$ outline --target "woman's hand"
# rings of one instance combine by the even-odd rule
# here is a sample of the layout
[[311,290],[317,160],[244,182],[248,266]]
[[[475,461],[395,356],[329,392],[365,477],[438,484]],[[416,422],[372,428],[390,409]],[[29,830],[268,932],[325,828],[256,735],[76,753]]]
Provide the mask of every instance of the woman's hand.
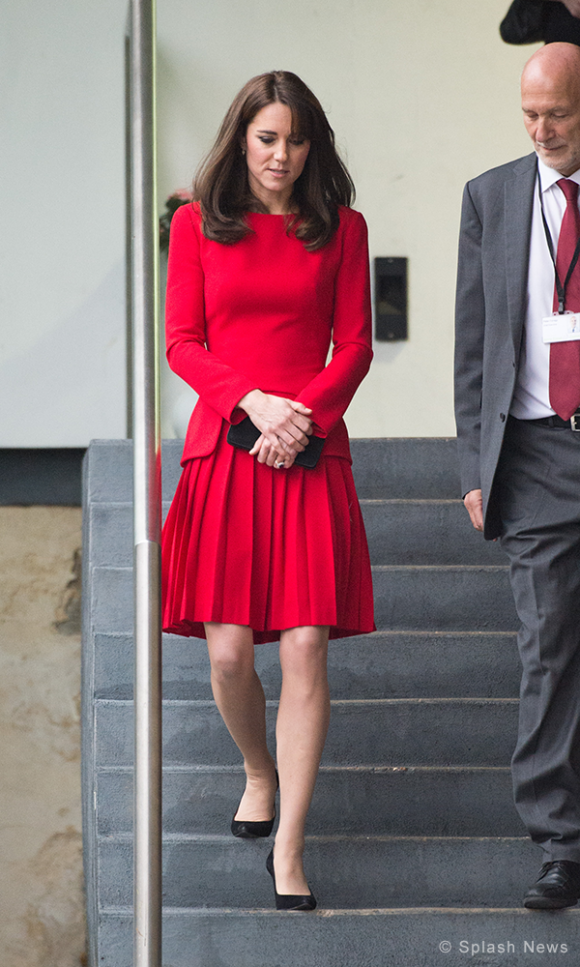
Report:
[[282,452],[280,444],[277,448],[271,446],[263,434],[262,434],[248,453],[257,457],[258,462],[267,464],[269,466],[274,466],[278,469],[289,469],[294,463],[296,454],[288,451]]
[[258,440],[251,452],[253,454],[259,454],[259,462],[267,462],[271,467],[277,460],[268,461],[272,453],[267,454],[263,444],[268,444],[271,451],[279,455],[277,459],[288,460],[291,456],[293,464],[296,455],[304,450],[308,443],[312,430],[311,410],[299,402],[284,398],[266,394],[259,390],[253,390],[242,398],[238,404],[250,417],[255,426],[261,431],[263,441]]

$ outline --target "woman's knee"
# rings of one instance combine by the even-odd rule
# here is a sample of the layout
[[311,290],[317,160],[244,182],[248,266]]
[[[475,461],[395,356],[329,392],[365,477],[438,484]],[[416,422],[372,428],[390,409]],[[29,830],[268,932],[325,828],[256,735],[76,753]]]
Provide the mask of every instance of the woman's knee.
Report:
[[213,677],[224,681],[239,680],[253,673],[254,665],[254,657],[253,638],[243,626],[238,630],[230,627],[213,625],[206,629],[209,656]]
[[328,628],[315,626],[313,627],[300,627],[287,630],[282,633],[280,643],[280,659],[283,671],[288,671],[300,674],[311,675],[317,672],[326,676],[328,645]]

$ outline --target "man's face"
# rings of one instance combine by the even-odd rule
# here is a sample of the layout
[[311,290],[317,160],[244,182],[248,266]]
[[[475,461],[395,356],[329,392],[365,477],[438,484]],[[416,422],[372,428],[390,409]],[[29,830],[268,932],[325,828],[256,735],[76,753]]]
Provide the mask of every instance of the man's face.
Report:
[[536,71],[522,79],[522,105],[525,126],[532,140],[535,149],[543,162],[563,175],[568,176],[580,168],[580,84],[575,76],[561,72],[552,76]]

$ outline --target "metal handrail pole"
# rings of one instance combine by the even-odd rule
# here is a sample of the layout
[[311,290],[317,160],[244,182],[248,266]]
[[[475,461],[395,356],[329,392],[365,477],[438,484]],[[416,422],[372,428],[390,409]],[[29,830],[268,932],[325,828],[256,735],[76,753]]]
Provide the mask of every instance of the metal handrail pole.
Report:
[[156,66],[155,62],[156,32],[155,0],[130,0],[130,160],[131,306],[133,375],[135,658],[134,702],[135,723],[134,834],[134,967],[161,967],[162,872],[161,857],[161,614],[160,589],[161,567],[161,466],[158,359],[158,222],[156,196]]

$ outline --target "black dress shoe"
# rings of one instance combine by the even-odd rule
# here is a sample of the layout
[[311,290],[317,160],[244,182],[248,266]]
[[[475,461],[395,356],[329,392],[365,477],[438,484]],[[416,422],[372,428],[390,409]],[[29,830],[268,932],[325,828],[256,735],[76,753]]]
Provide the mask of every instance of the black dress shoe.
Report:
[[231,831],[233,835],[238,838],[251,839],[270,836],[276,817],[274,813],[274,817],[270,820],[264,821],[252,821],[246,820],[239,821],[233,818],[231,824]]
[[273,881],[276,907],[277,911],[302,911],[306,912],[314,910],[317,905],[316,900],[312,893],[305,895],[295,895],[277,894],[273,860],[273,850],[271,850],[266,861],[266,867]]
[[[270,820],[260,821],[236,820],[234,815],[231,824],[231,831],[234,836],[238,838],[251,839],[271,836],[270,835],[272,831],[276,816],[276,812],[274,808],[274,817]],[[279,787],[279,781],[278,772],[276,770],[277,790]]]
[[538,879],[530,888],[524,898],[524,907],[531,909],[558,909],[576,905],[580,895],[580,864],[572,861],[560,860],[546,863],[542,866]]

